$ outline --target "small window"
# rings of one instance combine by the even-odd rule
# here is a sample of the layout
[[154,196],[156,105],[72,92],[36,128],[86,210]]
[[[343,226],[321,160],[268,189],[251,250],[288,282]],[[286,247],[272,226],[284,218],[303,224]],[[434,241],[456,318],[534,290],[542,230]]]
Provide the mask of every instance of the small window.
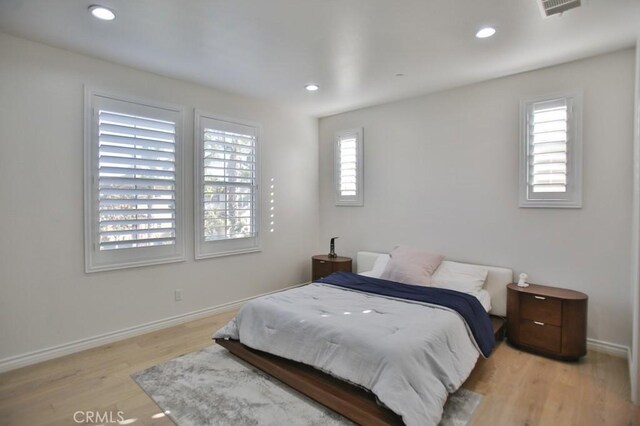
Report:
[[582,208],[582,156],[581,123],[582,97],[579,92],[556,96],[550,96],[526,100],[521,103],[522,124],[520,158],[520,207],[567,208]]
[[86,271],[91,272],[184,260],[182,218],[181,189],[182,109],[160,106],[149,103],[127,100],[87,90],[86,101],[85,172],[85,234]]
[[335,176],[336,206],[363,206],[363,129],[357,129],[338,132],[335,137],[334,157],[335,159],[334,170]]
[[259,251],[259,169],[259,126],[255,124],[222,118],[196,111],[195,133],[196,137],[196,174],[195,197],[196,202],[195,255],[197,259],[242,253]]

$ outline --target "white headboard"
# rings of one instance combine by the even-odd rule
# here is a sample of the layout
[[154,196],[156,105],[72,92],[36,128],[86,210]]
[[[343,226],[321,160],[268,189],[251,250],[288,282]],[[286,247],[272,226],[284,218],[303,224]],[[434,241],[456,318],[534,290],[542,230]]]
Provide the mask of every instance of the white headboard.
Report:
[[[491,297],[491,302],[492,308],[490,314],[506,317],[506,285],[513,282],[513,270],[506,268],[482,265],[489,271],[484,288],[488,291]],[[356,266],[358,273],[371,270],[376,259],[381,253],[361,251],[357,253]]]

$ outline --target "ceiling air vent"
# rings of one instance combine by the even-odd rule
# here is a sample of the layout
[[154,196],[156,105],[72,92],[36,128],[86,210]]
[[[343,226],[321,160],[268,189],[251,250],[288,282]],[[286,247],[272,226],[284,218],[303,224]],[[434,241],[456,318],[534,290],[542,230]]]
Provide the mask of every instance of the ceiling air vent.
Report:
[[582,0],[538,0],[540,5],[543,16],[546,17],[562,13],[568,10],[581,6]]

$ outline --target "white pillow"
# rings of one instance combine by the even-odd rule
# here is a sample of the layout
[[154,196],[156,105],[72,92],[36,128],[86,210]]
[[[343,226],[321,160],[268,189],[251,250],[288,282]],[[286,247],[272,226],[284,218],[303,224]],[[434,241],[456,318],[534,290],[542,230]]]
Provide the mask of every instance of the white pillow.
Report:
[[386,267],[386,266],[390,259],[390,254],[379,254],[374,262],[372,269],[368,271],[360,272],[359,275],[375,278],[380,278]]
[[444,256],[427,252],[408,246],[396,246],[390,255],[390,259],[381,277],[383,279],[411,285],[416,285],[431,286],[431,279],[434,272],[438,267],[444,258]]
[[467,293],[476,292],[481,290],[486,280],[489,270],[481,266],[448,261],[442,261],[438,268],[432,276],[432,286],[435,287],[445,288]]
[[390,254],[380,254],[376,259],[373,266],[372,271],[368,271],[372,274],[367,276],[376,278],[380,278],[386,267],[390,259]]

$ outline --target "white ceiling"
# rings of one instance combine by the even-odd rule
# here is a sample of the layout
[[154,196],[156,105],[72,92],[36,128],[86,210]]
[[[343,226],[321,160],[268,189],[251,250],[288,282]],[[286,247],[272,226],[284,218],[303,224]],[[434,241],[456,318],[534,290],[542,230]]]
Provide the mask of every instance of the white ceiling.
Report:
[[[640,0],[583,0],[584,6],[555,17],[543,19],[536,0],[78,0],[0,0],[0,31],[164,75],[250,96],[278,102],[314,115],[321,116],[569,61],[634,45],[640,31]],[[107,6],[116,11],[117,19],[111,22],[97,21],[86,9],[93,2]],[[498,31],[493,38],[478,40],[473,35],[483,25],[494,25]],[[309,81],[321,85],[320,91],[311,94],[302,88]]]

